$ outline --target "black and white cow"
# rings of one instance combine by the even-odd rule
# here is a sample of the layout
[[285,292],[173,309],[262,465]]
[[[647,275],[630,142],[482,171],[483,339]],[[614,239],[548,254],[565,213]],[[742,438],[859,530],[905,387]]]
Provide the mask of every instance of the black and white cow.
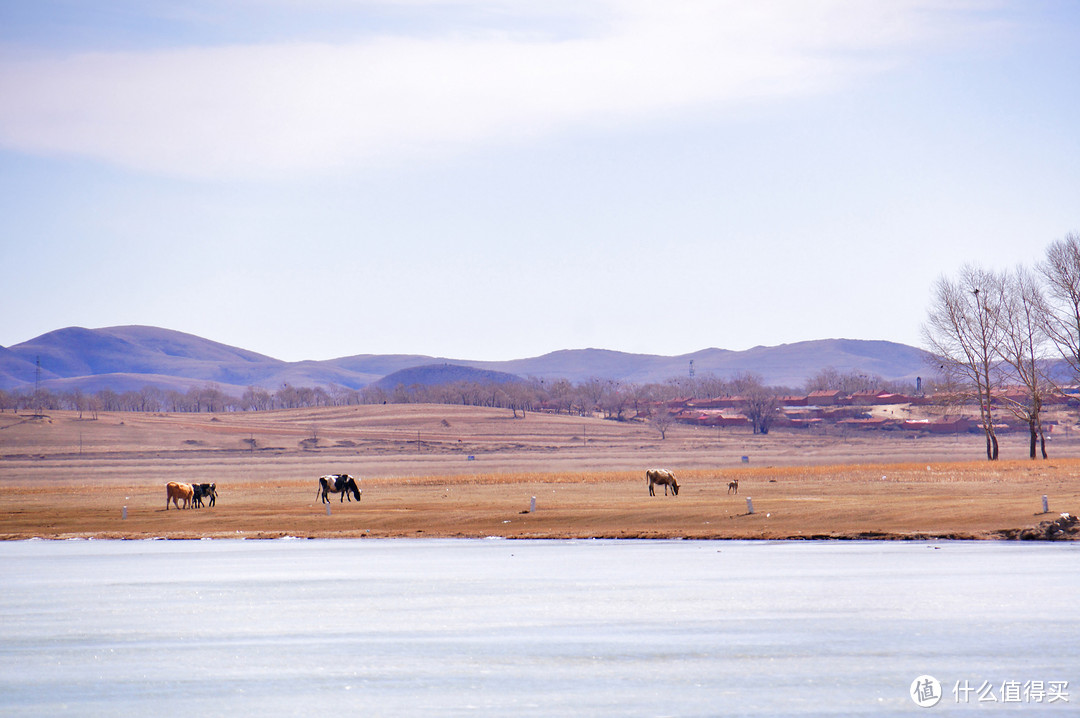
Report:
[[204,507],[203,498],[208,499],[210,508],[214,506],[216,502],[216,483],[192,484],[193,491],[192,508]]
[[347,496],[350,502],[355,498],[358,503],[361,499],[361,492],[355,479],[347,474],[333,474],[319,477],[319,487],[317,491],[317,497],[321,495],[322,503],[329,503],[328,493],[342,493],[339,501],[343,502]]

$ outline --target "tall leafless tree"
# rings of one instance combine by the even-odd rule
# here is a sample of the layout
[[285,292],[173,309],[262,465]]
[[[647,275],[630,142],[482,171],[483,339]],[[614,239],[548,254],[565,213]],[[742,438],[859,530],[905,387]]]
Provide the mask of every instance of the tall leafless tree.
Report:
[[1047,299],[1046,331],[1071,369],[1074,379],[1080,378],[1080,234],[1070,233],[1061,240],[1055,241],[1048,246],[1045,259],[1036,267],[1044,279]]
[[1008,380],[1022,391],[1023,399],[1002,395],[1003,402],[1015,416],[1028,424],[1030,440],[1030,458],[1035,459],[1039,447],[1043,459],[1047,458],[1041,412],[1044,398],[1052,389],[1046,370],[1048,363],[1047,350],[1050,343],[1046,330],[1047,305],[1037,278],[1031,271],[1019,266],[1007,279],[1004,305],[1005,319],[1003,340],[1001,344],[1001,357],[1008,371]]
[[936,282],[926,324],[923,328],[924,341],[946,377],[965,387],[970,399],[974,399],[980,407],[980,422],[986,437],[987,458],[992,461],[998,458],[998,442],[994,429],[994,395],[1000,384],[1001,375],[998,366],[1005,329],[1005,280],[1003,275],[966,264],[955,281],[943,276]]

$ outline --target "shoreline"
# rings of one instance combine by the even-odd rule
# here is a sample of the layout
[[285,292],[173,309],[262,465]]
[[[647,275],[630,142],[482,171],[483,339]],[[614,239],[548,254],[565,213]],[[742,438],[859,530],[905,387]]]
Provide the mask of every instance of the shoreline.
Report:
[[[248,540],[262,541],[281,540],[434,540],[583,541],[594,540],[615,541],[630,540],[653,541],[714,541],[719,542],[742,541],[756,542],[773,541],[912,541],[1002,541],[1021,540],[1014,529],[979,534],[960,533],[940,534],[921,534],[870,532],[846,534],[783,535],[750,537],[735,536],[643,534],[591,534],[569,535],[538,534],[534,535],[473,535],[425,533],[419,534],[379,534],[342,532],[322,534],[299,535],[272,531],[245,533],[240,535],[218,534],[164,534],[150,535],[111,531],[45,535],[0,535],[0,542],[37,541],[107,540],[112,541],[209,541]],[[1023,540],[1055,540],[1043,537]],[[1057,540],[1077,540],[1074,536]]]
[[[0,542],[17,541],[193,541],[205,540],[218,541],[241,540],[267,541],[278,540],[493,540],[578,541],[599,540],[612,541],[635,540],[645,541],[786,542],[931,542],[941,541],[976,542],[988,541],[1061,542],[1080,541],[1080,522],[1075,515],[1063,513],[1054,518],[1047,518],[1033,526],[982,531],[910,532],[868,530],[853,532],[796,533],[792,534],[770,533],[754,535],[683,532],[633,531],[601,532],[507,532],[503,534],[473,534],[432,531],[417,529],[373,533],[369,530],[322,531],[291,533],[279,530],[184,532],[165,533],[107,530],[50,533],[29,531],[16,534],[0,532]],[[1052,512],[1034,515],[1052,517]]]

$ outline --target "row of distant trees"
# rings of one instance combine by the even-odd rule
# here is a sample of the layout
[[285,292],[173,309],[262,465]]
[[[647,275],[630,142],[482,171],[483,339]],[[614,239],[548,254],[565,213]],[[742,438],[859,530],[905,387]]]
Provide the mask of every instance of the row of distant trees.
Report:
[[[1030,435],[1030,458],[1047,457],[1042,417],[1043,401],[1060,380],[1075,381],[1080,377],[1080,234],[1072,233],[1046,247],[1044,258],[1033,267],[1019,266],[1010,271],[992,271],[973,264],[964,265],[955,276],[943,276],[936,282],[923,333],[927,348],[935,356],[954,393],[979,407],[988,460],[997,460],[999,451],[996,433],[997,412],[1005,409],[1028,424]],[[1064,378],[1051,371],[1063,361],[1071,371]],[[1006,385],[1020,392],[1003,392]]]
[[[374,386],[354,390],[338,386],[320,387],[295,387],[287,384],[272,392],[258,387],[250,387],[240,396],[232,396],[211,383],[182,392],[147,386],[137,391],[118,392],[108,389],[88,394],[78,390],[58,392],[41,389],[35,392],[0,392],[0,411],[72,410],[96,418],[97,412],[195,412],[264,411],[311,407],[393,403],[397,404],[422,403],[455,404],[510,409],[516,416],[537,410],[574,415],[600,414],[619,421],[644,413],[643,409],[678,398],[708,398],[720,396],[743,396],[745,412],[757,432],[766,434],[781,405],[782,397],[799,392],[788,387],[766,386],[760,376],[747,372],[730,379],[711,376],[673,378],[661,383],[634,384],[597,378],[582,381],[530,379],[518,382],[490,383],[462,381],[439,385],[400,385],[390,390]],[[844,372],[829,368],[815,374],[801,391],[838,390],[848,393],[879,390],[912,391],[910,386],[887,382],[878,376],[858,371]],[[664,418],[653,412],[654,417],[661,425]]]

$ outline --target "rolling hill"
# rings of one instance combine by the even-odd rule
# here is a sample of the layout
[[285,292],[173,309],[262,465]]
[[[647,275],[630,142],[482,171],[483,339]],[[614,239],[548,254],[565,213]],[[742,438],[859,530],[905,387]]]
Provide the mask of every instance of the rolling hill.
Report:
[[504,384],[512,382],[521,381],[521,377],[504,372],[467,366],[459,364],[444,363],[413,367],[396,371],[375,382],[374,386],[387,390],[392,390],[399,385],[410,386],[414,385],[433,386],[463,382],[490,384]]
[[713,375],[729,377],[748,372],[761,375],[768,385],[800,387],[808,378],[822,369],[831,367],[843,372],[858,371],[892,380],[911,380],[926,373],[925,351],[910,346],[891,342],[841,339],[827,339],[736,351],[713,348],[678,356],[630,354],[601,349],[564,350],[534,358],[501,362],[475,362],[470,365],[507,371],[522,376],[536,376],[546,378],[563,378],[574,381],[595,377],[633,383],[661,382],[673,377],[688,375],[691,360],[697,376]]
[[287,362],[185,333],[149,326],[127,326],[96,329],[73,327],[57,330],[8,348],[0,348],[0,389],[13,390],[33,389],[39,360],[41,386],[53,390],[137,390],[149,385],[179,390],[212,383],[228,393],[240,394],[250,385],[273,391],[285,384],[296,386],[337,386],[356,389],[379,382],[430,383],[462,377],[511,376],[578,382],[597,377],[627,383],[660,382],[689,373],[691,361],[696,375],[729,377],[744,372],[755,372],[771,385],[798,387],[809,377],[826,368],[878,375],[886,379],[912,381],[927,371],[925,352],[914,347],[886,341],[828,339],[735,351],[713,348],[678,356],[637,354],[598,349],[562,350],[532,358],[504,361],[460,360],[417,355],[358,355],[322,361]]

